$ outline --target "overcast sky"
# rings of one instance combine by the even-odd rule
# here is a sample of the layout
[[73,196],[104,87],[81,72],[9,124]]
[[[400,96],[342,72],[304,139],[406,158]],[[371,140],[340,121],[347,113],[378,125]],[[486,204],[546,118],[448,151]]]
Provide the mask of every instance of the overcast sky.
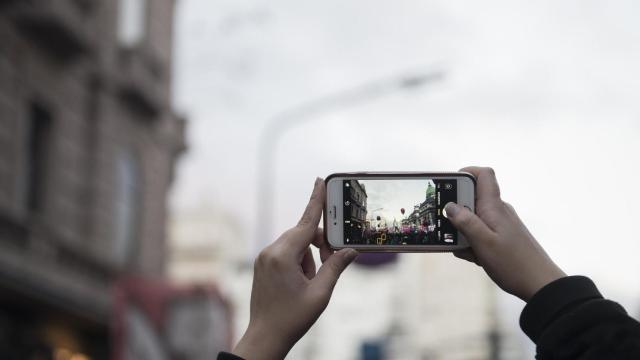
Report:
[[399,91],[376,100],[329,111],[285,132],[278,141],[275,160],[274,232],[262,236],[268,240],[294,224],[303,210],[315,177],[341,171],[369,170],[446,171],[472,164],[494,166],[506,201],[511,203],[543,246],[568,273],[591,275],[606,295],[619,299],[634,315],[640,314],[640,236],[636,232],[640,198],[638,181],[640,153],[640,3],[636,1],[414,1],[328,0],[319,2],[227,0],[181,0],[178,7],[175,77],[175,105],[189,117],[189,152],[182,158],[171,201],[174,212],[207,203],[223,209],[246,225],[246,241],[256,240],[257,141],[267,122],[278,114],[300,104],[377,79],[441,68],[446,74],[442,81],[410,92]]

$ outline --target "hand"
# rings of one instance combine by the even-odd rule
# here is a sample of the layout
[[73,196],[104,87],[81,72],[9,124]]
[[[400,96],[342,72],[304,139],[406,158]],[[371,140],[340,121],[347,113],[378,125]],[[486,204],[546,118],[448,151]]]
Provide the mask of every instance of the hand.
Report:
[[455,203],[448,203],[445,208],[448,218],[457,229],[462,232],[472,248],[455,252],[454,256],[474,262],[483,268],[495,283],[507,292],[527,301],[539,290],[547,284],[566,275],[550,258],[522,222],[512,206],[502,201],[500,197],[500,191],[494,171],[490,168],[468,167],[460,170],[473,174],[477,179],[476,214]]
[[[318,226],[324,206],[325,192],[324,182],[318,177],[308,205],[297,226],[287,231],[259,254],[254,265],[254,277],[251,298],[249,326],[233,352],[246,359],[283,359],[296,342],[307,332],[327,306],[334,287],[341,273],[358,255],[357,251],[350,249],[344,249],[334,254],[325,243],[322,231]],[[323,264],[316,273],[316,267],[310,248],[310,243],[319,247]]]

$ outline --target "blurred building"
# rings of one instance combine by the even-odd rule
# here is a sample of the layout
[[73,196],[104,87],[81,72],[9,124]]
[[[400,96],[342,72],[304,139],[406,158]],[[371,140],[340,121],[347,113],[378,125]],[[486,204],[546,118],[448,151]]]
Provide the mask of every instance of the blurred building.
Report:
[[174,285],[162,280],[156,281],[145,278],[130,277],[119,281],[115,289],[114,319],[112,339],[114,360],[206,360],[215,359],[219,351],[229,349],[231,345],[231,315],[229,304],[213,285]]
[[290,359],[391,359],[412,360],[435,359],[484,359],[515,358],[493,355],[500,351],[496,339],[503,331],[496,322],[495,315],[494,286],[477,265],[456,259],[452,254],[401,254],[396,262],[377,267],[364,267],[354,264],[343,274],[334,291],[330,305],[308,335],[304,337],[292,351]]
[[176,211],[169,223],[169,243],[168,274],[176,282],[181,284],[214,282],[223,285],[236,277],[237,272],[246,267],[253,268],[248,256],[248,244],[244,236],[241,224],[227,212],[210,205],[201,205],[193,208]]
[[[240,222],[224,210],[208,204],[202,204],[191,208],[177,211],[172,216],[169,227],[169,244],[168,273],[172,281],[182,286],[196,284],[209,287],[213,285],[221,292],[222,301],[228,303],[232,310],[229,316],[233,316],[233,321],[218,324],[213,331],[217,339],[230,333],[236,342],[245,329],[249,319],[249,311],[250,295],[253,271],[253,264],[249,257],[249,245]],[[226,348],[217,350],[229,350],[231,343]]]
[[108,326],[112,309],[110,284],[124,274],[158,275],[164,271],[165,245],[166,192],[171,183],[176,158],[184,148],[184,121],[172,112],[170,104],[171,89],[173,0],[17,0],[1,0],[0,8],[0,359],[67,359],[78,353],[78,359],[105,359],[108,355]]

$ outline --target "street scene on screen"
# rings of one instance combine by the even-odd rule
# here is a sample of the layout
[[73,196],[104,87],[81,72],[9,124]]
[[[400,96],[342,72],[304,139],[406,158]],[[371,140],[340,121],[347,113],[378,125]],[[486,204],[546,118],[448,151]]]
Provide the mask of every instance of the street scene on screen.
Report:
[[385,179],[361,180],[352,179],[343,181],[343,215],[345,244],[362,245],[453,245],[457,243],[457,236],[452,226],[443,214],[442,208],[450,201],[456,201],[457,193],[455,180],[426,179]]

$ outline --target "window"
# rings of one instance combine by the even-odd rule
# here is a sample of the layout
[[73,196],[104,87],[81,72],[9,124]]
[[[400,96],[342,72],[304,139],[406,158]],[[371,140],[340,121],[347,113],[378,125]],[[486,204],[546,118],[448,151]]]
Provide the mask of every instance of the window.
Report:
[[121,150],[117,156],[115,166],[116,183],[115,190],[113,220],[114,218],[114,230],[113,249],[115,258],[119,262],[125,263],[130,259],[137,240],[137,224],[139,220],[139,207],[140,199],[139,195],[140,187],[140,174],[137,160],[132,152],[127,150]]
[[43,201],[45,194],[45,189],[47,174],[47,154],[49,150],[49,146],[51,129],[51,114],[47,109],[40,105],[35,103],[30,105],[26,147],[26,161],[24,189],[24,200],[28,213],[37,213],[42,211],[43,207]]
[[145,35],[147,0],[119,0],[119,14],[118,37],[121,44],[127,47],[135,46],[142,41]]

